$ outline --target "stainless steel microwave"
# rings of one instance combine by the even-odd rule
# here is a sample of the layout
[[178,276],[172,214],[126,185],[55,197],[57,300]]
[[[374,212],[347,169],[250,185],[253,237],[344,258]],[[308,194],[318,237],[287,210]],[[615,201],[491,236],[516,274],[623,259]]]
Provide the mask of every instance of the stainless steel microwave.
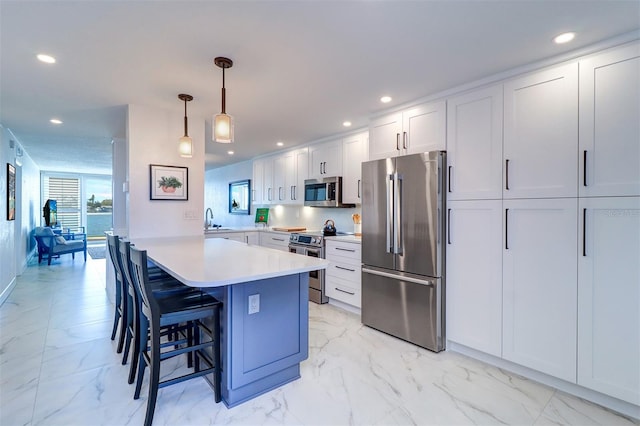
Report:
[[304,203],[305,206],[318,207],[355,207],[355,204],[346,204],[342,203],[342,177],[326,177],[321,179],[311,179],[305,180]]

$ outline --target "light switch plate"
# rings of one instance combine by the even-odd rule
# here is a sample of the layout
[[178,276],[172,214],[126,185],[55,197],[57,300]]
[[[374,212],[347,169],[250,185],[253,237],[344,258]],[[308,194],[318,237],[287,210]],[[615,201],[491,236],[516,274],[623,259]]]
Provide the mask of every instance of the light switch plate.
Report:
[[248,299],[248,313],[249,315],[257,313],[260,311],[260,295],[258,294],[253,294],[255,295],[250,295]]

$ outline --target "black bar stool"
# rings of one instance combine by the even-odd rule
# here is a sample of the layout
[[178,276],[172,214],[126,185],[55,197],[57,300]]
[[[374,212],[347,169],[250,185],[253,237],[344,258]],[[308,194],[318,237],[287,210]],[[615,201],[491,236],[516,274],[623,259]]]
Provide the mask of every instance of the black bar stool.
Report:
[[[133,346],[128,383],[133,384],[137,370],[140,351],[140,315],[142,304],[142,298],[133,282],[132,265],[130,259],[130,250],[131,242],[119,238],[119,254],[120,258],[127,290],[129,295],[133,301],[133,309],[129,317],[131,320],[127,326],[122,364],[126,364],[131,343],[133,342]],[[185,285],[157,267],[148,267],[149,283],[153,292],[156,297],[170,297],[177,294],[199,292],[199,290]]]
[[112,329],[111,340],[114,340],[116,335],[120,319],[122,319],[122,324],[120,328],[120,332],[117,349],[117,353],[122,353],[125,334],[125,325],[128,321],[127,312],[128,303],[127,299],[126,290],[123,291],[124,287],[123,281],[122,270],[118,253],[118,235],[107,235],[108,246],[110,258],[114,268],[115,278],[115,298],[114,321]]
[[[140,315],[140,345],[139,368],[134,399],[139,397],[146,365],[150,367],[149,393],[145,421],[145,425],[151,425],[156,403],[158,389],[166,386],[213,373],[215,402],[221,401],[220,314],[222,303],[213,297],[203,292],[195,293],[179,294],[169,297],[156,297],[151,289],[148,276],[146,251],[130,246],[130,256],[132,265],[133,283],[138,286],[142,301],[142,315]],[[178,355],[190,353],[193,355],[194,372],[160,382],[160,362]],[[186,339],[161,343],[161,327],[167,327],[186,332]],[[213,319],[213,328],[209,329],[202,321],[206,319]],[[150,342],[146,342],[147,327],[150,331]],[[201,342],[201,333],[210,338]],[[207,368],[201,369],[200,362],[206,363]],[[204,351],[207,349],[211,350],[213,358]]]

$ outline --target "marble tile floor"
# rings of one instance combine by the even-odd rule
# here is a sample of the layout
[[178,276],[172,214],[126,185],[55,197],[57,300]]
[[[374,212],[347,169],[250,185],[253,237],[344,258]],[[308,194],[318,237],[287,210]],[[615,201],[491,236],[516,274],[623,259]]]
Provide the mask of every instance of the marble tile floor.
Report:
[[[320,306],[310,303],[310,357],[302,365],[302,378],[232,409],[214,403],[212,391],[202,378],[160,389],[154,425],[197,425],[220,424],[247,425],[281,424],[288,425],[455,425],[478,424],[545,425],[635,425],[639,423],[598,406],[453,352],[435,354],[361,325],[357,316],[329,305]],[[0,425],[141,425],[146,407],[146,383],[139,401],[132,400],[134,387],[126,382],[129,366],[122,366],[110,336],[113,308],[105,293],[105,260],[72,261],[67,255],[48,266],[33,264],[19,277],[15,288],[0,310]],[[179,359],[163,371],[163,375],[181,367]]]

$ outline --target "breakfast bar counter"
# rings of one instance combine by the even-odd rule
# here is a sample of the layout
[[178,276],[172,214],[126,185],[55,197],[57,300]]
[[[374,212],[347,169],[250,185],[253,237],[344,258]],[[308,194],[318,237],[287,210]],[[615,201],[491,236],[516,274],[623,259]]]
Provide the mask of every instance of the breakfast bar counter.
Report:
[[133,239],[133,243],[140,249],[146,250],[148,258],[167,272],[187,285],[202,288],[224,303],[221,318],[222,380],[222,400],[228,407],[232,407],[285,384],[300,377],[300,363],[308,357],[308,271],[327,268],[328,261],[223,239],[207,239],[203,237]]

